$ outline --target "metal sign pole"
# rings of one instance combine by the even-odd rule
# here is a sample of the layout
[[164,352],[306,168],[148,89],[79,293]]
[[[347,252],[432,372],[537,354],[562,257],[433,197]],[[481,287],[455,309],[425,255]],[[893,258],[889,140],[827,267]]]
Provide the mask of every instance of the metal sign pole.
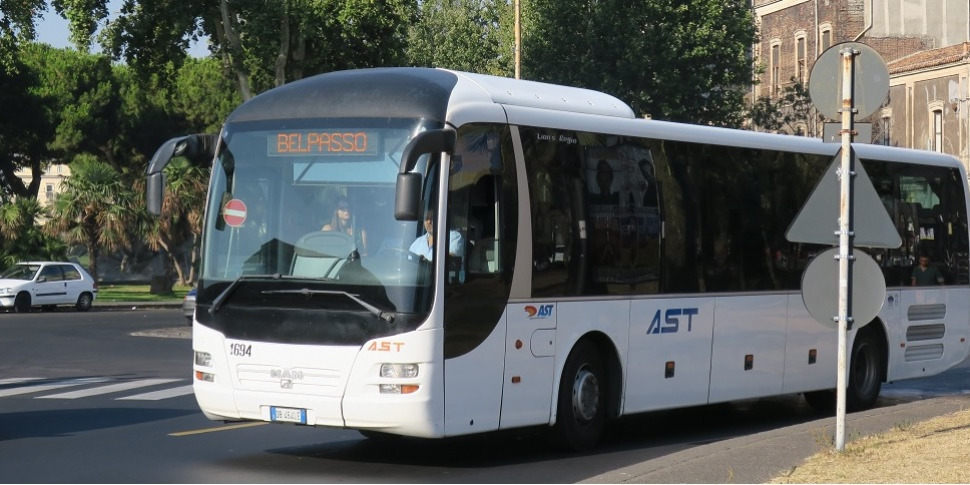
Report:
[[838,367],[836,421],[836,450],[845,451],[845,425],[847,378],[847,333],[851,323],[851,269],[850,264],[852,260],[852,223],[850,219],[852,198],[853,159],[851,149],[854,110],[853,101],[853,70],[855,56],[860,53],[849,46],[840,52],[842,61],[842,131],[841,164],[840,177],[841,187],[840,204],[839,255],[838,342]]

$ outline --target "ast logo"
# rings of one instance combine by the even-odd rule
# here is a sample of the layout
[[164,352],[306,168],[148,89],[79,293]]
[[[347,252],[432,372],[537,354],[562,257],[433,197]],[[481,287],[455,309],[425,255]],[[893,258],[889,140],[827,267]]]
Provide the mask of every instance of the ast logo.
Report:
[[525,311],[530,319],[544,318],[551,317],[553,313],[553,309],[554,305],[551,304],[547,305],[540,305],[539,307],[531,306],[526,306]]
[[681,328],[682,317],[686,316],[687,332],[692,331],[692,317],[699,314],[698,308],[671,308],[663,312],[663,319],[661,316],[662,310],[657,310],[646,333],[649,334],[677,333]]

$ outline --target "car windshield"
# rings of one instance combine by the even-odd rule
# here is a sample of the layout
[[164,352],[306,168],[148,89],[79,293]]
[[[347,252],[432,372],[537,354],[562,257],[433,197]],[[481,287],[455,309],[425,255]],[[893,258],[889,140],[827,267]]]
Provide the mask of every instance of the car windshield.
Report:
[[32,280],[40,268],[40,265],[31,265],[19,264],[7,269],[7,270],[0,274],[0,279],[9,279],[24,280],[28,281]]
[[[410,245],[425,232],[421,221],[396,221],[394,214],[395,184],[404,148],[414,134],[429,127],[423,120],[313,119],[228,124],[224,130],[210,185],[199,296],[200,305],[213,302],[226,284],[245,276],[242,286],[266,286],[267,292],[280,284],[314,290],[347,292],[386,311],[415,312],[426,308],[431,278],[431,264],[409,251]],[[290,283],[270,282],[258,275],[282,277]],[[286,296],[280,295],[265,304],[285,305]],[[250,304],[235,297],[226,300],[233,305]],[[426,161],[420,162],[418,170],[426,169]]]

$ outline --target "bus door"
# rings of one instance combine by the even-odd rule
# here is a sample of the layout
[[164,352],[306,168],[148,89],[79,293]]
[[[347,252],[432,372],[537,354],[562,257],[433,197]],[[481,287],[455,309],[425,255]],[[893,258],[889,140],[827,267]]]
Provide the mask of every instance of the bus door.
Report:
[[445,232],[449,237],[449,254],[445,272],[444,343],[445,397],[445,434],[451,436],[498,429],[503,397],[503,363],[506,352],[507,320],[511,319],[509,301],[518,230],[517,182],[509,129],[506,125],[473,124],[460,127],[455,150],[448,167],[448,205]]

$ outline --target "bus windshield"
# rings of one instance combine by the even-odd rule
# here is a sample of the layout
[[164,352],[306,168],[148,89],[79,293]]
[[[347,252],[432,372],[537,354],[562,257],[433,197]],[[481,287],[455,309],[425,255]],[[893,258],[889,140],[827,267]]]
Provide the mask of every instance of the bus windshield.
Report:
[[[361,310],[370,306],[388,313],[425,313],[430,302],[432,264],[408,249],[424,231],[422,221],[397,221],[394,216],[394,190],[403,150],[413,135],[436,125],[417,119],[312,119],[236,123],[225,126],[211,177],[204,233],[199,305],[214,303],[231,281],[259,287],[231,300],[230,305],[270,307],[300,306],[305,309],[330,309]],[[425,171],[428,163],[423,159],[416,170]],[[307,295],[323,295],[306,304]]]

